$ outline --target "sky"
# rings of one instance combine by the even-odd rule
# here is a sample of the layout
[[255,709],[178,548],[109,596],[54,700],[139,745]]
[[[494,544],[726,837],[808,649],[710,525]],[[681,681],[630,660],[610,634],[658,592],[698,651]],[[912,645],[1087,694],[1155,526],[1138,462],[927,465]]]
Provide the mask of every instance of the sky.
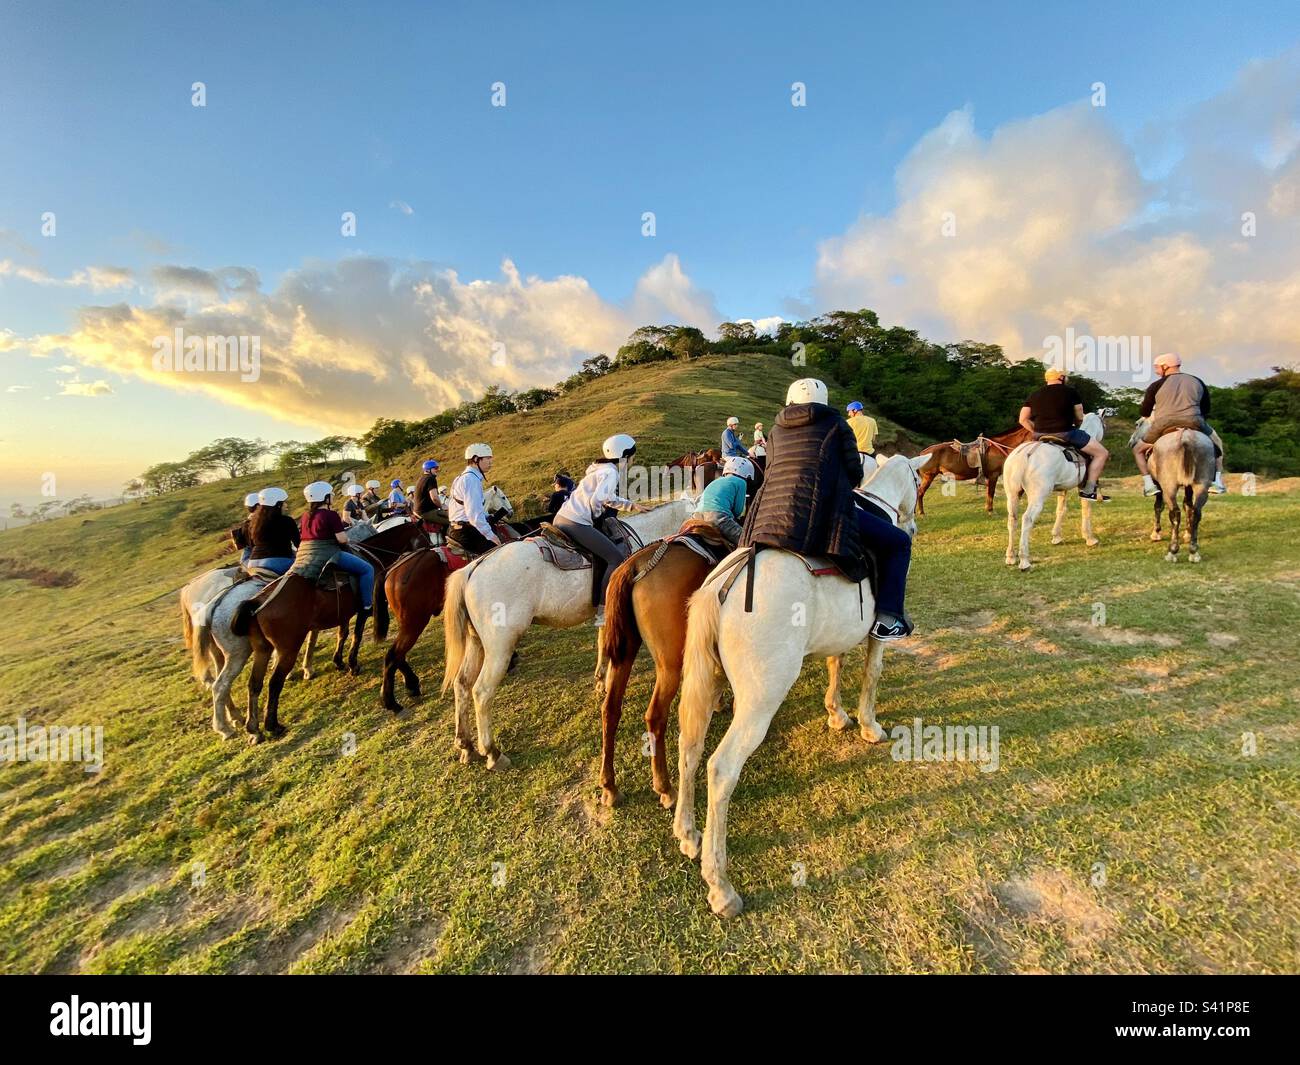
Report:
[[[640,324],[792,319],[863,305],[932,339],[997,341],[1012,358],[1042,354],[1045,338],[1064,333],[1149,337],[1156,351],[1175,350],[1208,381],[1227,383],[1300,361],[1300,12],[1295,3],[1073,4],[656,3],[652,4],[5,3],[0,9],[0,501],[110,494],[143,469],[228,434],[282,440],[362,431],[378,417],[424,417],[496,384],[513,389],[556,383],[593,352],[611,352]],[[172,367],[161,342],[186,337],[257,338],[256,373]]]

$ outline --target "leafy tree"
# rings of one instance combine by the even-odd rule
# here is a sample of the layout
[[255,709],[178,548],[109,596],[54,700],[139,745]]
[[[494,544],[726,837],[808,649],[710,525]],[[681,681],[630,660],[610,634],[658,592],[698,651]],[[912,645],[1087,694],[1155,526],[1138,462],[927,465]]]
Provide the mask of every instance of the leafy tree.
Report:
[[215,468],[223,470],[227,477],[237,477],[256,469],[259,459],[268,452],[266,441],[228,437],[216,440],[191,454],[187,461],[199,470]]

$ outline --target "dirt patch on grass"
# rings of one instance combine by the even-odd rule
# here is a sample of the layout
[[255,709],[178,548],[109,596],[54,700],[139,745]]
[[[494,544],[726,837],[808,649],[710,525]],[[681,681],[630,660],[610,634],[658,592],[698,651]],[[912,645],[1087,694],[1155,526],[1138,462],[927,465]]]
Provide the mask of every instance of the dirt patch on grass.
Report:
[[311,951],[328,938],[338,935],[348,927],[361,909],[360,901],[351,905],[342,907],[327,904],[323,905],[303,921],[297,923],[289,934],[258,953],[257,957],[249,962],[244,972],[284,973],[300,958]]
[[1087,622],[1076,620],[1067,623],[1089,642],[1114,646],[1134,646],[1149,645],[1165,648],[1179,647],[1181,641],[1175,637],[1160,633],[1150,633],[1109,625],[1092,625]]
[[999,964],[1020,971],[1044,971],[1048,967],[1043,956],[1044,932],[1062,938],[1077,961],[1087,966],[1106,944],[1107,939],[1119,928],[1119,917],[1099,902],[1094,892],[1064,870],[1040,867],[986,889],[970,915],[974,923],[985,938]]
[[71,571],[50,569],[7,557],[0,557],[0,579],[27,580],[38,587],[53,588],[63,588],[75,586],[80,579]]
[[441,938],[447,923],[444,918],[437,918],[405,928],[394,936],[386,952],[377,963],[373,971],[380,974],[408,974],[416,971],[422,962],[436,955]]
[[547,923],[538,930],[537,934],[521,945],[509,962],[507,972],[513,975],[532,974],[543,974],[550,971],[550,956],[553,944],[558,937],[555,925]]
[[1239,642],[1239,637],[1230,633],[1215,632],[1206,634],[1206,640],[1213,647],[1222,649],[1230,647]]
[[1060,647],[1040,636],[1032,629],[1027,629],[1007,633],[1007,638],[1013,642],[1044,655],[1055,655],[1061,653]]

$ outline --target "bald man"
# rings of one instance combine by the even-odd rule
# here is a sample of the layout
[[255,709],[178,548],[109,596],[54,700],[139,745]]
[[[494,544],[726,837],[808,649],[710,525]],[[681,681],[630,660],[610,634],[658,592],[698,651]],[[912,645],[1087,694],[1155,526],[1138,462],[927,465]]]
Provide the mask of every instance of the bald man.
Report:
[[1216,457],[1216,475],[1208,490],[1219,495],[1227,491],[1223,478],[1223,442],[1206,420],[1210,410],[1209,390],[1200,379],[1182,371],[1180,355],[1166,352],[1155,360],[1156,379],[1147,389],[1140,408],[1141,417],[1149,419],[1142,439],[1134,448],[1135,460],[1144,479],[1143,495],[1153,496],[1160,490],[1149,473],[1148,456],[1156,440],[1168,430],[1176,428],[1189,428],[1198,430],[1209,436],[1214,444]]

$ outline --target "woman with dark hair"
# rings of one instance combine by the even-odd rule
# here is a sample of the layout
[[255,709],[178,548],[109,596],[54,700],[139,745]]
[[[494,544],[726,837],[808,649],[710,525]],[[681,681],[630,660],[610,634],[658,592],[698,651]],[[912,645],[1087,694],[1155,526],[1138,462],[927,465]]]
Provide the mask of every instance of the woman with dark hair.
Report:
[[562,506],[572,493],[575,487],[575,483],[566,471],[560,471],[555,474],[553,481],[553,491],[549,498],[546,509],[549,518],[553,520]]
[[314,582],[327,563],[332,562],[339,569],[358,577],[362,617],[370,617],[375,577],[373,566],[368,561],[347,551],[347,535],[341,516],[331,508],[332,486],[326,482],[317,481],[304,487],[304,495],[310,507],[300,518],[300,548],[295,559],[293,570]]
[[299,542],[298,526],[293,519],[283,513],[283,504],[288,498],[286,491],[277,487],[269,487],[258,493],[259,504],[249,518],[250,568],[261,568],[284,574],[293,565],[295,548]]

